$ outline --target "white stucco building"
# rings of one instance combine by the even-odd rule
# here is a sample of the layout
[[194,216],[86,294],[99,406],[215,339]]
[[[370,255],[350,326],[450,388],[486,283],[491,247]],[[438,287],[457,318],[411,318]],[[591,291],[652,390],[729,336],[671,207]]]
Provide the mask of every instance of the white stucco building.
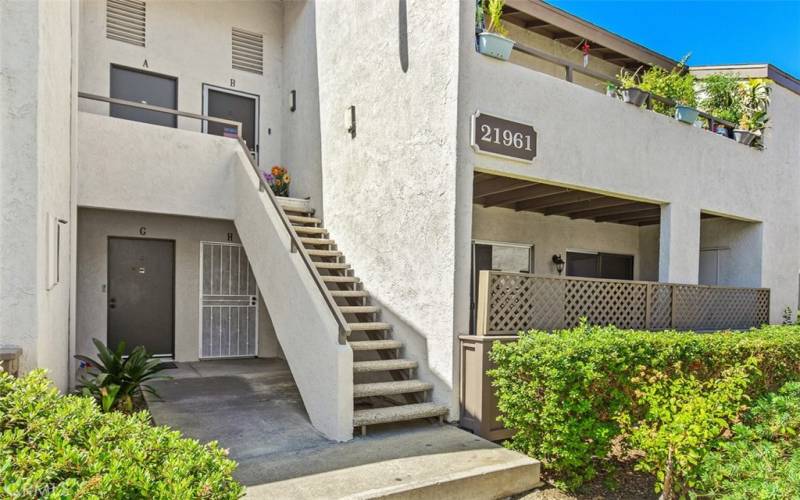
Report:
[[[769,64],[694,68],[698,78],[718,71],[773,80],[769,122],[760,149],[605,95],[606,85],[623,67],[660,66],[671,69],[677,62],[536,0],[507,0],[505,20],[516,46],[509,62],[488,57],[476,51],[475,2],[372,1],[0,0],[0,299],[0,346],[22,348],[21,372],[44,366],[63,391],[75,383],[75,354],[93,352],[92,338],[113,344],[122,340],[178,361],[232,357],[283,357],[288,361],[312,423],[330,439],[348,440],[356,427],[427,416],[458,420],[463,409],[461,335],[509,334],[521,328],[567,326],[578,317],[636,328],[715,328],[781,321],[784,308],[797,309],[800,256],[800,81]],[[253,168],[268,171],[275,164],[289,168],[293,201],[276,202]],[[504,128],[536,132],[500,155],[480,150],[481,133],[501,141]],[[536,309],[538,286],[555,298],[549,315]],[[510,293],[511,310],[497,311],[498,293]],[[573,47],[585,41],[590,45],[587,67]],[[532,160],[508,158],[535,149]],[[578,297],[566,307],[565,287]]]

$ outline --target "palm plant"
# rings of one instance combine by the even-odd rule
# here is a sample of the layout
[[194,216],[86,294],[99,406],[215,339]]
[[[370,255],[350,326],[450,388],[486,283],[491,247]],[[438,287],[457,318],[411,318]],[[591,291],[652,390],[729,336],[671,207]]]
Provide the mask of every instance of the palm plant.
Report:
[[740,119],[739,124],[742,129],[752,132],[760,132],[765,128],[768,120],[767,111],[770,101],[770,97],[771,89],[769,85],[772,80],[761,78],[754,78],[740,84],[738,93],[741,104],[742,113]]
[[98,351],[98,360],[82,355],[76,355],[75,358],[86,363],[89,367],[86,375],[81,378],[79,387],[84,395],[94,397],[104,411],[119,410],[129,413],[133,410],[133,398],[141,397],[145,391],[158,397],[157,393],[153,387],[146,383],[154,380],[171,378],[158,373],[170,366],[149,355],[143,346],[136,346],[127,358],[124,357],[125,343],[121,341],[115,350],[110,349],[97,339],[92,340]]

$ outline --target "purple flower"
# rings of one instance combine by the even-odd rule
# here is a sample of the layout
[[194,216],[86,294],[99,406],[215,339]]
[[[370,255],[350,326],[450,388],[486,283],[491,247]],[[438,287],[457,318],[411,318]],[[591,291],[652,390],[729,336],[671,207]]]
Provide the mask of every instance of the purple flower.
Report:
[[268,184],[272,184],[274,180],[274,177],[268,172],[262,172],[262,175],[264,179]]

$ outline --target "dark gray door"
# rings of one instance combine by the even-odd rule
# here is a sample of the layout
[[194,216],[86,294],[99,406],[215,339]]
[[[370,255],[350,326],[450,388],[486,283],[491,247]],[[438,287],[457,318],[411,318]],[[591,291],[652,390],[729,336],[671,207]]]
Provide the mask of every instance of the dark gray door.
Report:
[[[255,96],[247,96],[219,90],[208,87],[207,92],[207,115],[209,116],[237,121],[242,123],[242,136],[251,152],[257,153],[257,100]],[[235,129],[218,123],[208,123],[207,133],[223,136],[235,136]]]
[[174,241],[111,237],[108,242],[108,345],[115,349],[120,341],[125,341],[128,353],[134,346],[143,345],[151,355],[173,356],[174,350]]
[[[110,97],[121,99],[173,109],[177,109],[177,79],[170,77],[112,65],[110,77]],[[177,117],[170,114],[111,104],[110,109],[110,116],[170,127],[177,127]]]

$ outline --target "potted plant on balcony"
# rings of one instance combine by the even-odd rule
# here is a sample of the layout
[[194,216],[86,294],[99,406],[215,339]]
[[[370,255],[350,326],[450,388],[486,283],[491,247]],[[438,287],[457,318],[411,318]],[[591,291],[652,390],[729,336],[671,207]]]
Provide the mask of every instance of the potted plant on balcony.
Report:
[[[700,108],[712,116],[730,123],[738,124],[742,116],[741,98],[739,90],[741,78],[738,74],[730,74],[716,73],[704,78],[700,86],[701,97],[699,101]],[[725,136],[729,136],[729,127],[717,123],[712,132]]]
[[767,110],[770,100],[770,86],[771,80],[758,78],[739,83],[738,93],[741,104],[741,117],[739,121],[739,128],[734,130],[734,138],[740,143],[751,146],[764,147],[759,141],[768,121]]
[[514,45],[514,41],[506,37],[508,33],[501,21],[505,0],[482,0],[481,7],[478,11],[478,25],[483,27],[483,31],[478,34],[479,41],[478,45],[479,53],[492,57],[506,61],[509,59]]
[[270,171],[262,172],[264,180],[276,196],[287,197],[289,196],[289,187],[291,179],[286,168],[274,165]]
[[620,81],[620,86],[617,90],[622,97],[623,101],[638,107],[640,107],[647,102],[651,94],[639,87],[639,83],[637,77],[639,72],[642,68],[641,67],[632,73],[624,69],[619,74],[616,78]]
[[[690,55],[686,55],[676,66],[669,71],[656,65],[644,70],[639,77],[640,68],[633,74],[623,70],[618,77],[622,84],[629,90],[636,90],[631,97],[632,99],[640,93],[646,93],[648,98],[653,95],[674,101],[676,106],[668,104],[652,98],[652,109],[656,112],[677,118],[688,123],[694,123],[697,117],[695,88],[695,77],[687,71],[686,63]],[[625,90],[623,90],[623,99],[625,99]],[[680,107],[680,112],[675,108]]]

